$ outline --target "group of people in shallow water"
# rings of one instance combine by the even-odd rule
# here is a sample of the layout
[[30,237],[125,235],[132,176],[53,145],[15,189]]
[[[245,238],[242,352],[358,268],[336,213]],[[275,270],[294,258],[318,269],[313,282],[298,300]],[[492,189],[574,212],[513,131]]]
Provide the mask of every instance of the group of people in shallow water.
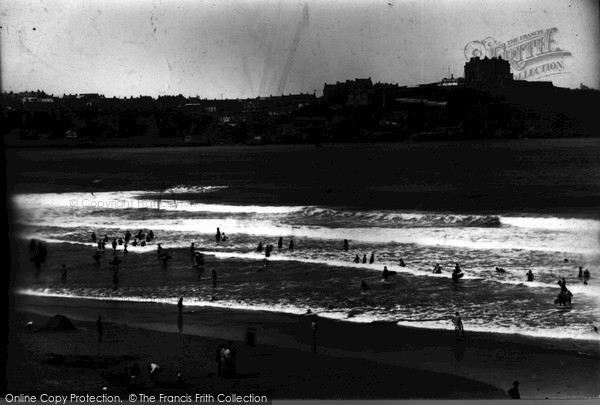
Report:
[[583,284],[586,285],[587,285],[590,278],[590,273],[588,269],[583,270],[582,266],[579,266],[578,269],[578,277],[579,279],[583,279]]
[[[573,294],[566,288],[566,281],[564,277],[558,281],[561,290],[555,301],[555,303],[562,305],[570,305]],[[464,274],[458,263],[455,263],[455,267],[451,275],[452,280],[454,283],[458,283],[460,278],[464,277]],[[583,284],[587,285],[590,278],[590,273],[586,268],[584,271],[582,265],[578,269],[578,278],[583,279]],[[387,281],[390,275],[396,274],[396,272],[388,270],[387,266],[384,266],[382,274],[383,282]],[[533,282],[535,278],[531,269],[527,271],[526,276],[528,282]],[[442,268],[437,262],[432,271],[435,274],[442,274]],[[361,286],[361,290],[364,292],[370,290],[370,286],[362,279]],[[506,270],[500,267],[495,267],[496,272],[502,274],[507,272]],[[360,260],[357,254],[354,263],[360,263]],[[405,267],[405,263],[401,257],[401,260],[400,266]],[[366,254],[362,262],[366,264]],[[372,258],[375,256],[372,253]]]
[[[117,257],[117,246],[123,246],[123,254],[128,254],[128,246],[130,242],[134,246],[146,246],[146,243],[153,241],[155,238],[154,232],[151,230],[147,233],[140,229],[135,237],[128,229],[122,237],[114,238],[111,244],[114,256],[109,262],[109,265],[112,266],[113,277],[112,275],[113,288],[115,291],[118,287],[119,281],[119,265],[122,264],[122,260]],[[96,265],[100,265],[103,256],[102,252],[106,250],[106,245],[110,240],[106,233],[103,238],[98,238],[95,232],[91,232],[91,240],[97,244],[98,248],[92,257]],[[159,257],[165,265],[170,257],[168,254],[161,255],[162,251],[162,247],[158,244]],[[166,256],[167,260],[162,256]]]
[[[361,263],[366,264],[367,262],[367,258],[366,254],[363,255],[362,262],[361,260],[358,254],[354,257],[353,263]],[[369,264],[373,264],[375,261],[375,256],[374,252],[372,252],[368,262]],[[403,262],[402,258],[400,259],[401,263],[400,265],[403,266]]]
[[[147,234],[140,229],[137,235],[136,234],[131,244],[133,246],[146,246],[146,244],[154,240],[155,236],[151,229]],[[113,251],[116,251],[118,246],[122,246],[125,253],[129,252],[127,249],[133,235],[128,229],[123,237],[114,238],[111,244]],[[98,238],[94,231],[91,235],[91,240],[95,243],[97,243],[98,250],[106,250],[106,245],[110,240],[106,233],[103,238]]]
[[[117,246],[124,245],[124,253],[127,253],[127,247],[133,236],[132,232],[126,231],[123,238],[114,238],[112,244],[113,251],[115,255],[109,263],[113,268],[113,285],[116,290],[119,281],[118,272],[122,260],[116,256]],[[36,269],[36,277],[39,273],[42,264],[46,259],[47,249],[43,242],[32,239],[29,244],[30,258]],[[566,287],[566,282],[564,277],[558,281],[561,290],[554,303],[563,305],[570,304],[572,294]],[[107,234],[100,240],[93,231],[90,238],[98,244],[98,249],[92,257],[96,264],[100,264],[102,256],[101,251],[105,250],[105,246],[109,239]],[[139,244],[143,246],[148,242],[154,240],[155,236],[151,229],[147,234],[140,229],[133,241],[133,245]],[[196,251],[194,242],[190,247],[192,261],[197,268],[204,269],[205,259],[203,253]],[[158,243],[157,248],[157,256],[165,267],[173,257]],[[579,265],[578,270],[578,278],[583,280],[583,284],[587,285],[590,278],[590,271]],[[458,263],[455,263],[455,267],[451,275],[452,281],[457,284],[464,275]],[[265,247],[260,241],[256,252],[265,252],[265,262],[274,248],[271,243]],[[216,239],[217,243],[229,240],[217,227]],[[390,275],[397,273],[389,270],[385,265],[382,274],[383,280],[387,281]],[[66,267],[63,263],[61,270],[61,282],[66,283],[67,277]],[[367,255],[363,254],[362,261],[357,253],[353,262],[367,264]],[[437,262],[432,270],[433,274],[442,274],[442,268]],[[535,278],[532,271],[528,269],[526,276],[527,282],[532,282]],[[217,281],[217,273],[213,268],[211,275],[213,286],[216,287]],[[370,289],[369,285],[363,280],[360,285],[363,292]],[[342,245],[345,251],[349,251],[349,241],[345,238]],[[278,249],[282,249],[284,240],[281,236],[278,241]],[[500,267],[495,267],[496,272],[502,274],[508,272]],[[369,261],[370,265],[375,262],[375,253],[372,252]],[[294,242],[291,238],[288,246],[290,250],[294,250]],[[402,267],[407,266],[401,256],[398,263]]]

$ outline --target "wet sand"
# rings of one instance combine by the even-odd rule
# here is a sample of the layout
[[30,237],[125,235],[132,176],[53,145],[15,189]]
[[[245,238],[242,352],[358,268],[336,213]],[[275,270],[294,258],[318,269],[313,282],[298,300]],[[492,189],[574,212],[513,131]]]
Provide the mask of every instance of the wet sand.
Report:
[[[111,392],[123,392],[124,386],[117,376],[136,361],[144,367],[152,361],[164,366],[163,383],[153,391],[197,392],[201,389],[272,391],[275,399],[317,398],[506,398],[505,392],[515,379],[520,381],[521,398],[591,398],[599,395],[600,357],[593,343],[585,353],[576,351],[569,341],[529,338],[513,335],[470,333],[464,338],[455,338],[452,332],[400,327],[389,324],[358,324],[318,318],[317,355],[312,353],[311,316],[205,307],[184,307],[180,318],[175,299],[173,305],[25,296],[16,296],[9,329],[8,388],[12,391],[42,391],[69,392],[74,386],[85,392],[99,392],[106,385]],[[221,381],[215,377],[214,353],[218,344],[233,340],[239,351],[237,362],[239,378]],[[25,327],[26,321],[33,320],[37,330],[56,314],[68,316],[79,329],[74,332],[42,331],[31,334]],[[95,359],[94,364],[67,367],[47,364],[50,352],[70,357],[73,362]],[[105,323],[104,341],[98,349],[95,319],[101,314]],[[244,344],[245,333],[250,326],[256,330],[257,345],[254,349]],[[179,388],[172,385],[177,371],[182,371],[188,386]],[[146,371],[142,376],[146,389],[150,389]]]

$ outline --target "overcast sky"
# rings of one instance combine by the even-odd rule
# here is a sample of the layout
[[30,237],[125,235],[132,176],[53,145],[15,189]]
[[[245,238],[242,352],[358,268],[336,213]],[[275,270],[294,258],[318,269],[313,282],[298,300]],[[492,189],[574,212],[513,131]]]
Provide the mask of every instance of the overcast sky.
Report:
[[437,81],[451,73],[462,77],[465,60],[464,48],[469,42],[491,37],[501,42],[541,29],[557,27],[554,37],[557,46],[573,54],[564,59],[564,73],[547,78],[562,87],[578,87],[580,83],[596,88],[600,88],[599,15],[596,0],[516,0],[512,1],[462,0],[301,1],[239,0],[235,1],[169,0],[3,0],[0,4],[0,40],[2,87],[4,91],[42,90],[57,95],[65,93],[100,93],[111,96],[183,94],[212,98],[240,98],[315,91],[320,95],[324,84],[359,77],[369,77],[373,80],[408,85]]

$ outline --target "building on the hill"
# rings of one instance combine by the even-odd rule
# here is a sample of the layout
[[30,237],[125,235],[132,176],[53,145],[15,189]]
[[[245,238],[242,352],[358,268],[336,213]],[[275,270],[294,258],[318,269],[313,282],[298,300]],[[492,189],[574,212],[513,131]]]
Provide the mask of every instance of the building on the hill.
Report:
[[478,57],[472,57],[469,61],[465,63],[464,72],[464,79],[466,87],[475,88],[501,88],[510,87],[514,84],[514,80],[510,70],[510,63],[500,57],[496,57],[490,58],[486,57],[482,59]]

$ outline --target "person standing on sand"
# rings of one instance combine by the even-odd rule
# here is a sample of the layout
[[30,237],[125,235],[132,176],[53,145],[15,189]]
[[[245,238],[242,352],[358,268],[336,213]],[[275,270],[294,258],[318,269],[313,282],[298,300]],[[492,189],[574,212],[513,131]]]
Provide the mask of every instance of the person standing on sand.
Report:
[[228,378],[230,377],[230,360],[231,352],[227,347],[224,343],[221,352],[221,362],[223,369],[222,371],[223,377]]
[[366,254],[363,255],[362,263],[364,264],[368,263],[367,262]]
[[520,399],[520,393],[518,388],[519,384],[519,382],[518,381],[514,381],[513,384],[513,386],[507,391],[508,393],[512,399]]
[[216,237],[216,241],[218,244],[221,240],[221,233],[219,227],[217,227]]
[[216,351],[215,356],[215,361],[217,364],[217,375],[219,378],[223,378],[223,368],[222,353],[225,349],[225,344],[220,344]]
[[455,312],[455,316],[453,317],[452,318],[452,323],[454,324],[455,328],[455,336],[459,336],[459,334],[462,334],[462,337],[465,337],[465,335],[462,321],[460,316],[458,312]]
[[387,266],[384,266],[384,271],[383,269],[382,276],[384,281],[388,281],[387,280],[389,276],[389,269],[388,271]]
[[283,245],[283,239],[281,236],[278,241],[278,249],[282,249]]
[[349,250],[349,241],[346,239],[344,239],[344,250],[347,251]]
[[102,343],[103,331],[102,317],[100,316],[98,316],[96,323],[98,334],[98,342],[99,344]]
[[373,251],[370,257],[369,264],[373,264],[375,260],[374,252]]
[[181,298],[178,301],[177,308],[178,306],[178,317],[177,321],[178,329],[181,333],[183,329],[183,320],[182,316],[183,302],[183,297],[179,297]]
[[313,317],[311,325],[313,341],[312,351],[315,355],[317,352],[316,336],[317,332],[317,321],[316,317]]
[[159,373],[162,369],[159,365],[155,363],[151,363],[148,368],[149,368],[149,370],[150,380],[153,387],[155,386],[158,381],[158,375]]

